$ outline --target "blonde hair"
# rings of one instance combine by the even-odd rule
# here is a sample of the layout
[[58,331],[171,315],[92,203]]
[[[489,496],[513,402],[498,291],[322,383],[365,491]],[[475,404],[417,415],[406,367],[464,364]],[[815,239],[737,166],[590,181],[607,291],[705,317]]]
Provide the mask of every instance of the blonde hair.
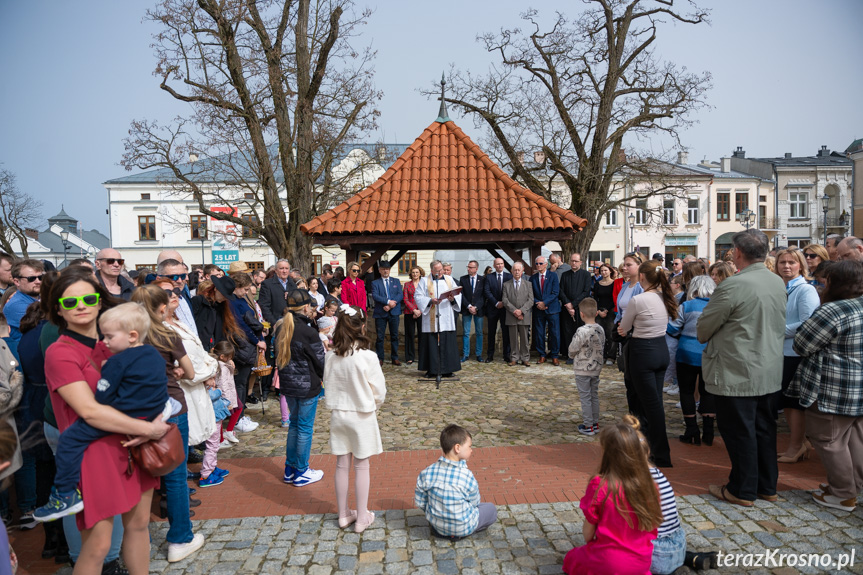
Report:
[[291,345],[294,332],[294,314],[299,313],[304,309],[305,305],[286,308],[283,318],[278,321],[275,327],[276,337],[275,347],[276,351],[276,362],[279,369],[284,368],[291,360]]
[[127,332],[136,331],[138,334],[140,342],[145,342],[150,328],[151,321],[150,316],[142,304],[134,302],[127,302],[110,309],[102,313],[99,318],[99,324],[102,330],[106,330],[110,326],[117,327]]
[[[781,258],[786,255],[790,255],[799,263],[801,276],[808,279],[809,275],[810,275],[808,265],[803,250],[795,249],[785,249],[778,251],[775,257],[775,263],[778,264]],[[779,274],[778,269],[773,269],[774,273]]]
[[167,293],[161,288],[153,284],[148,284],[140,287],[133,291],[131,297],[132,302],[141,304],[148,314],[150,319],[150,325],[148,333],[148,343],[156,347],[159,351],[168,352],[173,349],[174,333],[171,329],[164,325],[164,319],[159,314],[159,307],[168,305],[170,300]]

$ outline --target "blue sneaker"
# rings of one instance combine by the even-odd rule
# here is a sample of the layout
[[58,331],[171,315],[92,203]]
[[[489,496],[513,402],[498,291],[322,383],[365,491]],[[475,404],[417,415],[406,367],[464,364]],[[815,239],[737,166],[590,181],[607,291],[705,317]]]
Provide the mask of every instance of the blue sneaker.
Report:
[[212,473],[220,475],[222,477],[226,477],[230,474],[229,470],[216,467],[215,467]]
[[293,484],[295,478],[297,474],[297,470],[289,465],[285,465],[285,470],[283,480],[286,484]]
[[595,435],[594,428],[593,430],[593,425],[587,426],[583,424],[579,424],[577,429],[581,433],[585,435],[591,436]]
[[71,494],[64,496],[60,495],[52,485],[51,494],[47,503],[43,506],[36,509],[33,513],[33,519],[40,522],[48,522],[56,520],[66,516],[76,514],[83,510],[84,504],[80,493],[77,489]]
[[300,473],[296,470],[296,474],[293,478],[292,485],[299,487],[304,486],[321,480],[324,476],[324,472],[320,470],[314,470],[308,467],[304,472]]
[[224,482],[224,477],[214,472],[205,479],[201,479],[198,484],[200,488],[204,488],[219,485]]

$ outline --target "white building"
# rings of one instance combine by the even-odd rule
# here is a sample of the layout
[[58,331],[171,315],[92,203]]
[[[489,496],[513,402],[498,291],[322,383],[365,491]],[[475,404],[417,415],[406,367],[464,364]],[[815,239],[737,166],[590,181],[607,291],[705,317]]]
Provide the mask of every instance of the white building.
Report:
[[[28,257],[52,262],[57,269],[62,269],[68,262],[77,258],[86,258],[92,261],[98,251],[109,246],[109,239],[97,230],[84,230],[79,221],[67,214],[61,205],[61,211],[56,215],[48,219],[48,227],[42,231],[31,229],[26,230]],[[14,238],[10,241],[15,255],[21,257],[23,253],[18,239]]]

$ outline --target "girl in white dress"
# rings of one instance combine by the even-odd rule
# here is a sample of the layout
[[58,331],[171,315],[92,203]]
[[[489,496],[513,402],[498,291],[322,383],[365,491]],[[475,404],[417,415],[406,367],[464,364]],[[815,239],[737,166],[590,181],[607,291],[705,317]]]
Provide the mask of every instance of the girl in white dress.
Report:
[[[339,309],[332,348],[326,356],[323,380],[326,385],[325,404],[331,411],[330,436],[330,449],[337,457],[335,485],[340,527],[345,528],[354,523],[354,530],[359,534],[374,522],[375,515],[368,510],[368,503],[370,480],[369,457],[383,452],[375,410],[384,402],[386,392],[385,379],[375,352],[371,350],[371,341],[366,334],[366,313],[358,307],[344,304]],[[355,476],[356,510],[348,509],[349,476],[352,458]]]

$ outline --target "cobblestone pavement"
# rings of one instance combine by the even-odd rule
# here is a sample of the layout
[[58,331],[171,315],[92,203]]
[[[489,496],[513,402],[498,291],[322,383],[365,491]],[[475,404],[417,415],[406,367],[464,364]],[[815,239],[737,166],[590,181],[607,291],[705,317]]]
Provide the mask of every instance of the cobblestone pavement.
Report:
[[[582,517],[576,501],[559,503],[498,506],[499,521],[484,532],[454,543],[431,537],[427,521],[419,510],[379,512],[374,524],[362,534],[338,528],[335,514],[212,520],[196,522],[195,530],[208,538],[202,551],[179,563],[169,564],[164,560],[166,523],[150,524],[153,544],[151,573],[197,574],[271,573],[321,575],[346,574],[438,574],[559,574],[564,554],[574,546],[583,544]],[[745,509],[714,500],[711,496],[684,496],[677,499],[690,550],[703,551],[714,550],[732,554],[776,552],[776,562],[781,554],[826,554],[836,561],[841,553],[855,553],[855,565],[845,572],[863,573],[863,513],[859,510],[851,514],[826,509],[813,503],[807,492],[787,491],[776,504],[758,500],[754,507]],[[708,574],[755,573],[825,573],[831,569],[778,567],[760,568],[738,566],[700,572]],[[676,573],[690,573],[684,566]]]
[[[388,363],[384,365],[388,394],[378,416],[384,451],[439,449],[438,436],[445,422],[457,422],[469,428],[475,445],[480,447],[590,442],[596,439],[577,433],[577,426],[581,421],[580,404],[571,365],[556,367],[550,364],[509,367],[501,361],[487,364],[471,360],[462,364],[457,381],[444,380],[439,391],[433,382],[419,381],[416,365],[396,367]],[[280,427],[279,397],[270,397],[262,415],[261,403],[247,407],[246,414],[262,424],[255,432],[240,434],[241,444],[219,452],[220,459],[283,455],[287,430]],[[613,365],[603,368],[599,389],[601,421],[617,421],[626,411],[625,389],[621,373]],[[329,412],[321,400],[315,423],[312,453],[329,454]],[[668,435],[674,438],[683,432],[682,414],[676,406],[679,396],[664,395]],[[786,431],[784,418],[780,418],[780,432]]]

